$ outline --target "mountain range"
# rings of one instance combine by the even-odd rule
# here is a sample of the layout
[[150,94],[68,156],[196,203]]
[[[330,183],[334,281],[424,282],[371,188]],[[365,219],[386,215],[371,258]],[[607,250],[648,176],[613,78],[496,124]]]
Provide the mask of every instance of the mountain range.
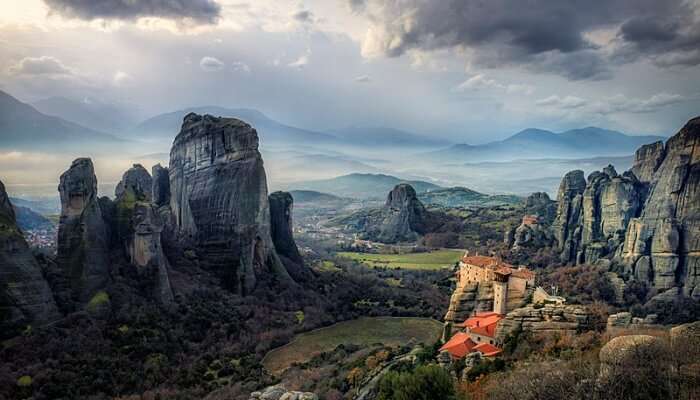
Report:
[[86,145],[106,145],[123,144],[124,140],[112,135],[82,126],[78,124],[59,117],[46,115],[40,112],[29,104],[21,102],[7,93],[0,91],[0,148],[27,150],[65,150],[77,144]]
[[639,136],[627,135],[621,132],[594,127],[587,127],[557,133],[540,129],[525,129],[504,140],[491,142],[481,145],[457,144],[441,150],[425,153],[424,157],[437,162],[455,162],[459,160],[464,162],[487,161],[502,161],[524,159],[541,159],[555,155],[559,158],[578,158],[602,156],[624,156],[632,154],[639,146],[666,139],[660,136]]

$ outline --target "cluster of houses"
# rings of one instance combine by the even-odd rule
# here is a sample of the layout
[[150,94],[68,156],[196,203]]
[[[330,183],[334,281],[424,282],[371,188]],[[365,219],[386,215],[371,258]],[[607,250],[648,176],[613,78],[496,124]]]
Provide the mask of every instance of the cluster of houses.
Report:
[[445,337],[446,341],[440,349],[441,354],[447,353],[453,359],[461,359],[472,353],[478,352],[483,357],[495,357],[501,354],[502,350],[496,340],[499,321],[503,319],[509,311],[522,305],[526,298],[532,295],[533,303],[562,303],[566,300],[557,296],[551,296],[541,287],[535,288],[535,273],[527,268],[522,266],[516,267],[504,262],[499,257],[481,256],[477,255],[471,256],[466,252],[459,264],[459,268],[456,274],[457,285],[456,292],[462,291],[475,285],[491,285],[493,289],[493,310],[483,312],[474,312],[463,322],[451,326]]

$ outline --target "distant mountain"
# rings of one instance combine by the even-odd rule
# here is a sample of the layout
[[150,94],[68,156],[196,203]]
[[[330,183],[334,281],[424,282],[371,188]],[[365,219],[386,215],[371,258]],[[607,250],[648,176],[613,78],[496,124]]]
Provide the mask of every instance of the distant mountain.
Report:
[[418,199],[427,205],[435,205],[449,207],[491,206],[509,204],[516,204],[522,202],[522,198],[514,195],[490,195],[482,193],[463,187],[454,187],[450,188],[435,190],[418,194]]
[[38,229],[45,229],[52,228],[54,225],[49,219],[27,207],[17,206],[13,206],[15,211],[16,221],[19,228],[24,231]]
[[214,106],[205,106],[185,109],[155,116],[141,123],[125,134],[142,140],[169,138],[174,139],[180,130],[184,116],[191,112],[202,114],[210,114],[216,116],[222,116],[238,118],[252,125],[258,132],[261,142],[268,144],[278,142],[297,144],[310,143],[315,144],[334,143],[339,140],[331,135],[298,128],[282,124],[269,118],[261,112],[251,109],[231,109]]
[[51,97],[49,98],[40,100],[31,104],[37,109],[44,114],[58,117],[98,131],[114,133],[120,132],[133,127],[138,123],[138,118],[135,112],[119,105],[102,102],[94,99],[86,99],[79,101],[62,97]]
[[61,211],[60,200],[56,194],[54,197],[48,197],[41,200],[30,200],[19,198],[11,197],[10,200],[14,206],[19,207],[27,208],[37,213],[44,215],[53,215],[60,214]]
[[330,132],[352,145],[363,146],[390,146],[413,147],[439,147],[449,145],[449,141],[442,139],[437,139],[386,127],[360,127],[355,126]]
[[316,191],[306,190],[293,190],[289,192],[292,196],[295,204],[305,203],[320,202],[330,202],[341,201],[346,200],[341,197],[326,193]]
[[124,142],[117,137],[70,122],[58,117],[45,115],[26,103],[21,102],[7,93],[0,91],[0,148],[13,149],[46,150],[62,150],[73,149],[77,146],[96,145],[111,145]]
[[608,156],[621,156],[635,153],[636,149],[642,145],[666,139],[660,136],[637,136],[627,135],[620,132],[594,127],[588,127],[559,133],[538,129],[526,129],[504,140],[492,142],[481,145],[457,144],[445,149],[424,154],[426,158],[437,162],[442,161],[456,162],[458,160],[466,162],[485,161],[505,161],[509,160],[550,158],[554,156],[558,158],[578,158]]
[[411,185],[417,193],[421,193],[434,190],[443,189],[439,186],[425,181],[416,181],[404,180],[390,175],[378,174],[361,174],[355,173],[330,179],[309,181],[293,183],[287,185],[294,190],[309,190],[328,193],[338,196],[359,199],[384,199],[388,193],[399,183],[407,183]]

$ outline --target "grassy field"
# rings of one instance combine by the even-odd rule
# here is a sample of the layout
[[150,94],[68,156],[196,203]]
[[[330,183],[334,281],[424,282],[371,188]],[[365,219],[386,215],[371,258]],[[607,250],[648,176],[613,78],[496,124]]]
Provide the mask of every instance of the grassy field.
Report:
[[363,317],[355,320],[341,322],[328,327],[319,329],[298,335],[291,343],[273,350],[268,353],[263,360],[263,364],[267,370],[274,374],[278,374],[295,362],[304,362],[308,361],[317,354],[335,349],[339,344],[353,344],[364,346],[380,343],[390,346],[406,344],[413,339],[419,343],[433,344],[439,338],[443,327],[441,323],[435,320],[424,318]]
[[338,252],[339,257],[349,258],[361,262],[370,267],[380,267],[412,269],[427,269],[432,270],[447,267],[451,267],[460,259],[463,254],[462,250],[445,249],[430,252],[420,253],[392,254],[373,254],[353,252]]

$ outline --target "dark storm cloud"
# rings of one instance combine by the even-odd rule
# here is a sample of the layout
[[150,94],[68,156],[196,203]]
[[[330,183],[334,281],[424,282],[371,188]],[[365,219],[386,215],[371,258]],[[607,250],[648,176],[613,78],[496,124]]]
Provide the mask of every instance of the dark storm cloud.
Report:
[[694,20],[692,14],[676,14],[664,18],[654,17],[632,18],[621,25],[618,36],[622,44],[614,56],[625,61],[633,61],[648,55],[656,65],[663,66],[673,66],[678,65],[691,66],[700,65],[700,22]]
[[220,16],[221,8],[215,0],[44,0],[51,11],[66,17],[90,20],[101,18],[108,19],[129,20],[144,17],[159,17],[168,19],[181,20],[186,19],[205,24],[215,23]]
[[[652,25],[653,21],[676,21],[681,14],[692,18],[692,6],[682,0],[575,0],[567,1],[545,0],[530,0],[526,2],[509,0],[445,0],[439,1],[417,0],[346,0],[353,11],[368,18],[373,28],[365,41],[365,50],[370,53],[396,57],[412,49],[428,50],[453,47],[476,48],[476,62],[484,64],[526,64],[575,79],[601,78],[606,76],[608,61],[602,50],[588,40],[586,34],[596,29],[622,26],[626,29],[618,36],[625,43],[640,43],[651,40],[658,48],[655,53],[663,52],[663,43],[680,41],[679,25],[670,24]],[[645,50],[641,44],[637,50]]]

